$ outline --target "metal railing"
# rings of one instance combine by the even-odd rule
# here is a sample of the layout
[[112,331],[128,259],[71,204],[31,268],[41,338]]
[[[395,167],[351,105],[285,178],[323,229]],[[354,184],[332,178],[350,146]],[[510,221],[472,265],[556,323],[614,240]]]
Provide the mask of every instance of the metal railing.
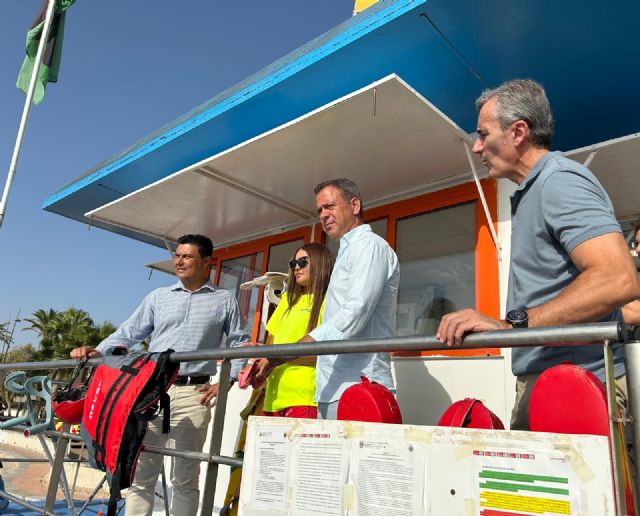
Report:
[[[246,359],[258,357],[275,358],[291,358],[303,356],[328,355],[350,353],[440,351],[455,349],[445,345],[432,336],[409,336],[372,339],[363,339],[270,346],[248,347],[192,352],[175,352],[169,357],[172,362],[181,362],[211,360],[222,360],[220,372],[218,397],[214,413],[212,436],[208,453],[202,453],[155,447],[145,447],[144,452],[196,459],[207,462],[201,514],[212,514],[219,464],[235,467],[241,466],[242,459],[220,455],[229,386],[230,361],[236,359]],[[640,453],[637,444],[640,433],[640,346],[640,328],[614,322],[610,323],[595,323],[542,328],[518,329],[470,334],[464,340],[463,349],[528,347],[541,345],[550,346],[562,346],[592,343],[603,343],[605,348],[605,362],[610,361],[610,343],[620,342],[625,344],[625,360],[628,389],[630,419],[634,441],[633,454],[636,471],[636,478],[640,478]],[[76,360],[60,360],[44,362],[0,364],[0,370],[38,370],[76,367]],[[624,484],[619,453],[612,453],[615,490],[618,516],[627,514],[624,493]],[[57,469],[59,474],[64,454],[60,454],[60,464],[53,465],[49,488],[55,495],[59,479],[52,472]],[[68,440],[80,438],[66,432],[47,432],[60,437],[58,446],[65,445]],[[611,367],[607,367],[607,389],[610,394],[615,390]],[[100,358],[88,360],[87,366],[97,366],[102,362]],[[51,510],[52,506],[48,496],[45,512]],[[638,500],[638,489],[634,485],[634,496]],[[617,439],[611,439],[610,443],[616,443]]]

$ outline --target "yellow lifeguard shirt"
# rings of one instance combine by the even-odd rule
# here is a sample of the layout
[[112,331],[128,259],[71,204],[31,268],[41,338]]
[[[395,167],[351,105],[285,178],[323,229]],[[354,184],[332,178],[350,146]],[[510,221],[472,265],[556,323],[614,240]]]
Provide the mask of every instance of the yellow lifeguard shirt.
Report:
[[[263,410],[273,412],[294,406],[318,406],[314,401],[316,379],[314,366],[304,366],[293,364],[284,364],[275,368],[270,374],[267,380],[265,398]],[[307,334],[307,327],[311,313],[313,298],[311,294],[302,295],[290,311],[286,311],[289,306],[287,295],[285,292],[280,302],[267,324],[266,329],[273,337],[273,344],[285,344],[294,343]],[[318,319],[318,324],[321,323],[324,307],[324,301]]]

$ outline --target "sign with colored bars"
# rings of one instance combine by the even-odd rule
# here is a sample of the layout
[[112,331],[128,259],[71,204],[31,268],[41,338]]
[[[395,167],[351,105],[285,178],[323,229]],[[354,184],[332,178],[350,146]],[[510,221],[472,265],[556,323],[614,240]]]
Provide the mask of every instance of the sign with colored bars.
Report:
[[543,514],[558,514],[567,515],[571,514],[569,483],[568,478],[542,475],[514,473],[485,469],[480,472],[479,495],[481,509],[480,516],[511,516],[527,514],[531,516]]
[[542,450],[533,453],[525,450],[503,449],[476,449],[472,452],[476,461],[478,496],[481,516],[570,515],[579,504],[578,491],[580,480],[574,471],[575,461],[564,449]]

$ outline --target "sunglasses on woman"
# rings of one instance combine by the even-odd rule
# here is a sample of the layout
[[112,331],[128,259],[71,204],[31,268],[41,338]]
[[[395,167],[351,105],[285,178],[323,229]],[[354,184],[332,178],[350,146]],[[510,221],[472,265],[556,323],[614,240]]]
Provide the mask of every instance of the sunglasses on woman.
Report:
[[294,259],[289,262],[289,266],[293,271],[295,268],[297,264],[300,269],[304,269],[308,264],[309,260],[307,256],[304,256],[297,259]]

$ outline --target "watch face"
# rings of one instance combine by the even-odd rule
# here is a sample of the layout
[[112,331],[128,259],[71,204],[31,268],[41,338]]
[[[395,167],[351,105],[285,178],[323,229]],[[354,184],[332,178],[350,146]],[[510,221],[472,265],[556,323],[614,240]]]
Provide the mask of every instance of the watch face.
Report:
[[527,314],[528,313],[523,310],[512,310],[507,314],[507,318],[511,321],[516,322],[526,321],[527,319]]
[[528,320],[528,316],[527,312],[523,310],[518,309],[514,310],[508,312],[506,319],[512,326],[517,327],[521,327],[526,326]]

